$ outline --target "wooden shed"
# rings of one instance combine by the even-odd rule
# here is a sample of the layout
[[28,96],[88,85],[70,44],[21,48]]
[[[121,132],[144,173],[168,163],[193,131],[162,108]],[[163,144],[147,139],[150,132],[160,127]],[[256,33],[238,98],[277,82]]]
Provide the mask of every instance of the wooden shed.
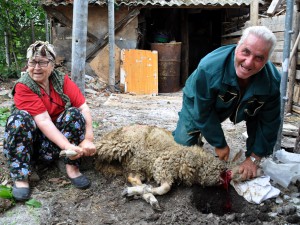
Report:
[[[214,0],[212,1],[204,0],[115,0],[115,31],[116,59],[116,81],[119,79],[120,49],[134,49],[151,50],[151,43],[156,42],[181,42],[180,69],[180,77],[181,85],[183,85],[187,77],[196,67],[203,56],[221,45],[222,36],[225,32],[227,28],[232,32],[239,30],[244,24],[249,17],[251,0]],[[105,81],[108,74],[108,49],[107,45],[108,19],[107,0],[89,0],[88,15],[88,29],[87,56],[86,60],[87,64],[86,69],[87,74],[96,75]],[[57,48],[60,58],[68,68],[71,68],[72,18],[73,4],[73,0],[42,0],[42,5],[50,19],[51,35],[51,41]],[[232,25],[228,28],[227,23]]]
[[[243,29],[251,24],[266,25],[276,34],[279,42],[271,59],[280,69],[282,61],[283,40],[284,36],[285,6],[284,1],[276,0],[216,0],[210,1],[204,0],[115,0],[115,44],[116,82],[118,82],[120,74],[120,53],[122,49],[132,49],[151,50],[151,44],[155,42],[181,42],[180,69],[180,83],[182,87],[188,76],[196,67],[203,56],[222,45],[236,43]],[[106,0],[89,0],[88,17],[88,33],[86,67],[86,74],[96,75],[106,83],[108,75],[108,13]],[[69,69],[70,68],[71,58],[73,0],[42,0],[41,2],[50,20],[51,34],[51,41],[57,48],[59,57]],[[295,35],[293,37],[292,46],[299,31],[298,2],[296,1],[294,16]],[[293,97],[294,109],[299,111],[297,107],[300,106],[299,92],[300,86],[296,83]],[[296,81],[300,79],[299,74],[299,57],[297,57],[295,71]]]

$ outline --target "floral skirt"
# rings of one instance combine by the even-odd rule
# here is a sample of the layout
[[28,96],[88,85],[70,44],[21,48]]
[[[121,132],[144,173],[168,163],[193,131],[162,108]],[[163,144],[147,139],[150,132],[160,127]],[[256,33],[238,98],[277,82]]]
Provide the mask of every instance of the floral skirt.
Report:
[[[15,110],[9,117],[5,128],[3,148],[4,154],[8,161],[8,165],[10,170],[10,174],[13,180],[26,180],[31,173],[32,165],[40,163],[49,163],[59,158],[59,154],[61,150],[58,146],[49,140],[38,128],[32,116],[27,111],[21,110]],[[72,107],[67,109],[59,116],[54,124],[61,133],[68,139],[71,144],[78,145],[84,140],[85,128],[85,120],[79,109]],[[64,160],[64,163],[79,166],[81,160],[70,160],[67,156]]]

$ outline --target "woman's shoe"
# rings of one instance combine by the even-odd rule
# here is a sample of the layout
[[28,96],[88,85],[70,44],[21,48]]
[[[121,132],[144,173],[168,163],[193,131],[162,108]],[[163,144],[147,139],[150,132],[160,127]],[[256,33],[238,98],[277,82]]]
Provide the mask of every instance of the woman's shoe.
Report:
[[71,182],[76,188],[81,189],[86,189],[90,187],[91,183],[91,182],[86,176],[82,175],[78,176],[80,177],[73,178],[69,178]]
[[30,188],[28,187],[16,187],[16,184],[14,184],[12,189],[12,193],[15,199],[19,201],[25,201],[30,199]]

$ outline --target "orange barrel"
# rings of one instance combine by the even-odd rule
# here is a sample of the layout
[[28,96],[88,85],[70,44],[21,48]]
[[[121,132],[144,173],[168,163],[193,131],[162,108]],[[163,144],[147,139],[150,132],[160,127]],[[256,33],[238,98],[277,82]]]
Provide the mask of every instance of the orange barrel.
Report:
[[171,42],[169,43],[152,43],[151,46],[151,50],[156,50],[158,53],[158,92],[161,93],[177,92],[180,88],[180,75],[181,53],[181,42]]

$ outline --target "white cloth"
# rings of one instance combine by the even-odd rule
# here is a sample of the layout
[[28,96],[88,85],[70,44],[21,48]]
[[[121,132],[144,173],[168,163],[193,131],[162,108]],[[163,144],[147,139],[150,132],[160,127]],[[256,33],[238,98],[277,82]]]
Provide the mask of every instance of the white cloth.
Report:
[[265,200],[271,198],[276,197],[280,194],[280,190],[274,187],[270,184],[270,177],[268,176],[262,176],[252,180],[239,183],[237,183],[231,182],[231,184],[235,189],[239,195],[244,197],[248,202],[252,203],[259,204]]

